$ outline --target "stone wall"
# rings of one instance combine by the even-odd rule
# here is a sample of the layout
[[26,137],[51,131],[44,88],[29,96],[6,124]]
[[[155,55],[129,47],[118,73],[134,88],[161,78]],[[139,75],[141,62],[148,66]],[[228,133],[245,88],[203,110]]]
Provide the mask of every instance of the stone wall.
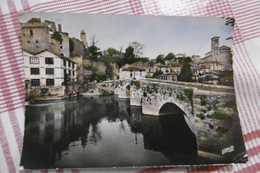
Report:
[[[210,91],[195,90],[193,94],[193,111],[195,122],[196,135],[197,141],[198,153],[200,156],[212,158],[217,159],[227,159],[237,153],[236,148],[234,148],[235,144],[233,138],[234,137],[233,126],[234,126],[233,121],[234,119],[238,119],[238,113],[236,107],[235,95],[231,93],[209,92]],[[228,149],[228,148],[232,147],[229,151]],[[225,151],[226,148],[228,152]]]

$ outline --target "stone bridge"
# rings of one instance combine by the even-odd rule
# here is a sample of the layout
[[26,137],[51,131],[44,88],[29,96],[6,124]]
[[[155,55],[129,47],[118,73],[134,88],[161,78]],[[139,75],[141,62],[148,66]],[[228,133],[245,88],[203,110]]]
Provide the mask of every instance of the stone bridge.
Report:
[[198,156],[205,157],[223,162],[228,162],[229,159],[239,157],[239,146],[236,141],[241,137],[241,133],[234,129],[239,128],[239,121],[236,106],[235,96],[233,87],[212,85],[197,83],[191,83],[175,81],[168,81],[153,79],[147,79],[143,80],[121,80],[107,81],[97,84],[97,88],[107,90],[112,90],[116,94],[118,94],[118,98],[130,98],[130,106],[142,106],[142,114],[148,115],[159,116],[170,114],[173,114],[174,110],[179,109],[183,114],[186,122],[190,129],[196,137]]

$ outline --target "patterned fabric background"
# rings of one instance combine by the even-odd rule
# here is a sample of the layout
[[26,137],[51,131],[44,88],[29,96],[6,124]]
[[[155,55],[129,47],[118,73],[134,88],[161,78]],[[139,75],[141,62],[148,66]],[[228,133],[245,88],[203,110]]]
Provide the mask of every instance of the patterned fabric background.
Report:
[[[189,167],[181,168],[137,168],[114,170],[91,170],[91,172],[105,172],[109,171],[122,172],[162,172],[185,171],[191,172],[195,171],[212,171],[253,172],[260,171],[260,70],[260,60],[259,56],[260,36],[260,0],[220,0],[216,1],[206,0],[123,0],[93,0],[89,1],[83,0],[44,0],[1,0],[0,7],[0,111],[0,173],[11,172],[18,172],[21,154],[24,131],[24,83],[23,60],[20,39],[20,28],[18,14],[24,12],[54,12],[63,13],[67,12],[74,13],[126,14],[145,15],[168,15],[191,16],[203,16],[234,17],[236,21],[234,36],[233,58],[235,86],[238,108],[249,161],[245,164],[237,164],[222,166]],[[42,170],[41,172],[82,172],[87,170],[76,170]]]

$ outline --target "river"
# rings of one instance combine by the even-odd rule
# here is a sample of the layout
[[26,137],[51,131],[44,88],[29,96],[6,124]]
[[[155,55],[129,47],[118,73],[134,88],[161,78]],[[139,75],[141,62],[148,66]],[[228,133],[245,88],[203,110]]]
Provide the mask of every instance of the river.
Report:
[[185,122],[183,113],[177,111],[172,115],[164,115],[159,117],[146,115],[142,115],[141,111],[141,107],[130,106],[130,99],[118,99],[117,96],[98,96],[96,97],[83,97],[78,99],[62,100],[49,103],[33,104],[26,107],[25,130],[24,143],[21,163],[25,168],[32,169],[55,168],[81,168],[86,167],[90,168],[99,167],[109,167],[150,166],[154,166],[184,164],[189,164],[198,162],[196,147],[196,138]]

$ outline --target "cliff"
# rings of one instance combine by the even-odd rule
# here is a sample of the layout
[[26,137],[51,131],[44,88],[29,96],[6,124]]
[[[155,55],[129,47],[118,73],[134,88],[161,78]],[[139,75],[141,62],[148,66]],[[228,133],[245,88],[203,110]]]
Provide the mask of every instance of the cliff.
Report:
[[119,68],[117,64],[115,63],[104,61],[89,59],[85,59],[83,60],[84,76],[90,76],[94,74],[99,75],[105,75],[110,79],[117,79],[119,75]]

